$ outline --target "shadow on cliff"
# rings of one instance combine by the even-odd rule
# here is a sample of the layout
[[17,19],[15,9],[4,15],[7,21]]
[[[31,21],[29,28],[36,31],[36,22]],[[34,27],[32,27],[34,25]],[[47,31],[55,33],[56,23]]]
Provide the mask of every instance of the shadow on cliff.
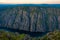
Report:
[[22,34],[27,34],[31,36],[32,37],[41,37],[48,33],[49,32],[33,32],[21,30],[15,29],[4,27],[0,27],[0,29],[2,29],[6,31],[15,32],[17,32],[21,34],[24,33]]

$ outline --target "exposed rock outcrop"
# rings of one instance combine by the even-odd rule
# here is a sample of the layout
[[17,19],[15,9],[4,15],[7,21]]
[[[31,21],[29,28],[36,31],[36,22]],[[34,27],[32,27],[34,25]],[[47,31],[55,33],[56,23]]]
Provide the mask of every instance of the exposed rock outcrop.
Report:
[[55,8],[41,7],[37,7],[31,6],[33,7],[29,6],[16,6],[18,7],[9,8],[5,10],[1,11],[0,12],[0,27],[4,27],[16,29],[27,31],[34,32],[40,32],[53,31],[57,29],[60,29],[60,8]]

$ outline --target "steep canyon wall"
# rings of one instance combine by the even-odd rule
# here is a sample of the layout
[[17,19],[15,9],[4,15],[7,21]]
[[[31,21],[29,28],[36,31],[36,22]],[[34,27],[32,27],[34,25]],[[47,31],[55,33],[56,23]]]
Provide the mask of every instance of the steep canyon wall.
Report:
[[26,6],[16,6],[18,7],[8,8],[2,11],[0,11],[0,27],[4,27],[16,29],[27,31],[34,32],[40,32],[53,31],[57,29],[60,30],[60,8],[55,8],[41,7],[36,7],[32,6],[34,7]]

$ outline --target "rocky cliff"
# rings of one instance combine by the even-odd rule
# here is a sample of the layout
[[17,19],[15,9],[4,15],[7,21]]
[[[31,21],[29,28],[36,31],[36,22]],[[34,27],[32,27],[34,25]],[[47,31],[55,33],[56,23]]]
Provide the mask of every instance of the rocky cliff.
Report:
[[60,8],[56,8],[46,7],[42,7],[38,6],[40,7],[36,6],[15,6],[17,7],[13,7],[9,8],[11,7],[5,9],[5,10],[0,11],[0,27],[4,27],[16,29],[21,30],[33,32],[42,32],[53,31],[57,29],[60,30]]

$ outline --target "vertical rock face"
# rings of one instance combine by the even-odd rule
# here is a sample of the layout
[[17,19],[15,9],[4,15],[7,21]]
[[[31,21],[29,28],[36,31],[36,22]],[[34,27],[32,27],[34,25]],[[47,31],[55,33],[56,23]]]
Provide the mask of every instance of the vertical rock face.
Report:
[[27,31],[34,32],[40,32],[53,31],[57,29],[59,29],[60,31],[60,8],[53,8],[39,7],[31,7],[27,6],[29,7],[25,6],[26,7],[22,6],[18,6],[20,7],[9,8],[5,10],[1,11],[0,12],[0,27],[4,27],[16,29]]

